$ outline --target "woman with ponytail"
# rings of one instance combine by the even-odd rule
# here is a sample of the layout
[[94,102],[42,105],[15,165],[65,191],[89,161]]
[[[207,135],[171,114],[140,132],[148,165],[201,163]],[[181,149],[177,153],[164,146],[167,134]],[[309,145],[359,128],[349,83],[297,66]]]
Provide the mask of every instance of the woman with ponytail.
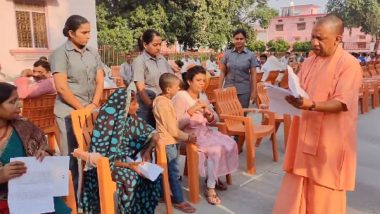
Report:
[[[72,15],[66,21],[63,31],[63,35],[67,37],[67,41],[55,50],[49,58],[56,88],[58,95],[55,104],[54,111],[61,135],[62,155],[70,155],[77,146],[76,139],[73,132],[70,115],[71,111],[86,108],[95,108],[99,107],[99,102],[103,92],[103,85],[104,77],[102,63],[99,55],[97,51],[87,45],[90,38],[91,27],[89,21],[84,17],[77,15]],[[74,186],[77,190],[78,172],[77,162],[71,155],[70,162],[70,170],[72,171]]]

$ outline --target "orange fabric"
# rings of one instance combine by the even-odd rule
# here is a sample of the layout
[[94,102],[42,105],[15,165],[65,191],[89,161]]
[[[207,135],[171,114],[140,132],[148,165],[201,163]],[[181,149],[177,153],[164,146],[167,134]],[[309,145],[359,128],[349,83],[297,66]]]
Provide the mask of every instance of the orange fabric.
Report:
[[335,190],[321,186],[315,183],[310,179],[292,174],[287,173],[284,178],[282,185],[277,197],[273,211],[273,214],[344,214],[346,207],[346,191]]
[[333,56],[329,57],[321,57],[314,55],[306,59],[299,74],[301,85],[309,95],[311,99],[316,102],[322,102],[332,100],[337,100],[346,105],[348,111],[344,111],[337,113],[327,113],[308,111],[303,111],[302,116],[294,118],[291,128],[283,166],[285,171],[301,176],[309,178],[320,185],[333,189],[340,190],[353,190],[355,184],[356,162],[356,125],[358,109],[358,99],[359,91],[362,81],[361,68],[357,60],[339,46]]

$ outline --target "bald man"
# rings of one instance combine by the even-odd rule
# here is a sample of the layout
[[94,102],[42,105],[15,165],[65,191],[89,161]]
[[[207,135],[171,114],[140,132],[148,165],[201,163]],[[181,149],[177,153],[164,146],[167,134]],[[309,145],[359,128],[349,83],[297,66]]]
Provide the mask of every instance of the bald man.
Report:
[[344,28],[343,21],[334,15],[328,15],[317,22],[312,30],[311,41],[314,54],[305,60],[299,74],[301,87],[309,94],[309,99],[288,96],[286,100],[297,108],[302,109],[301,117],[295,117],[293,120],[285,154],[283,167],[285,174],[274,206],[273,213],[278,214],[344,214],[346,207],[346,191],[354,191],[356,166],[356,128],[358,105],[358,95],[362,80],[361,68],[357,60],[342,48],[341,43]]

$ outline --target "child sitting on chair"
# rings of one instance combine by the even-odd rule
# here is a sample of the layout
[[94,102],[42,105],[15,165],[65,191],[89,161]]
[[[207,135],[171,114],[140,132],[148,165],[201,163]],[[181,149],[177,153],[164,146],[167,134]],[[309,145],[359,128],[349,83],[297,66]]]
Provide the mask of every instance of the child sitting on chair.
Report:
[[185,202],[181,188],[181,185],[179,180],[180,176],[179,171],[177,141],[186,141],[189,143],[195,143],[196,139],[195,135],[182,132],[178,127],[178,124],[174,107],[172,103],[171,98],[180,90],[180,79],[176,75],[169,73],[163,73],[159,80],[159,85],[163,93],[155,99],[153,103],[153,113],[156,120],[156,126],[160,139],[164,141],[167,145],[166,150],[168,161],[168,170],[170,187],[173,195],[173,203],[175,208],[187,213],[193,213],[197,210],[188,203]]

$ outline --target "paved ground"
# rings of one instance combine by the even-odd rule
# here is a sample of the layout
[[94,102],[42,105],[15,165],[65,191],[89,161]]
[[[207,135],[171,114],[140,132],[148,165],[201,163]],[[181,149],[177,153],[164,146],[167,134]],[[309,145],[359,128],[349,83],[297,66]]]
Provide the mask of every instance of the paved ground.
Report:
[[[270,214],[283,174],[281,168],[281,164],[284,150],[282,129],[280,129],[277,136],[279,148],[280,160],[276,163],[272,161],[271,151],[271,147],[268,140],[264,141],[260,147],[256,150],[256,158],[257,172],[254,176],[250,176],[244,173],[245,165],[245,155],[240,155],[240,166],[239,171],[233,174],[233,183],[226,192],[220,192],[220,196],[222,200],[222,205],[216,206],[209,205],[202,196],[201,202],[195,205],[197,209],[197,213],[220,214],[230,213],[243,214]],[[359,116],[358,127],[358,163],[356,185],[356,191],[348,193],[347,206],[347,214],[380,213],[380,110],[378,109]],[[165,213],[164,204],[160,204],[155,213]],[[187,194],[186,187],[187,183],[185,178],[183,182],[184,188],[184,194]],[[205,189],[203,179],[202,183],[201,193]],[[181,212],[174,210],[176,214]]]

